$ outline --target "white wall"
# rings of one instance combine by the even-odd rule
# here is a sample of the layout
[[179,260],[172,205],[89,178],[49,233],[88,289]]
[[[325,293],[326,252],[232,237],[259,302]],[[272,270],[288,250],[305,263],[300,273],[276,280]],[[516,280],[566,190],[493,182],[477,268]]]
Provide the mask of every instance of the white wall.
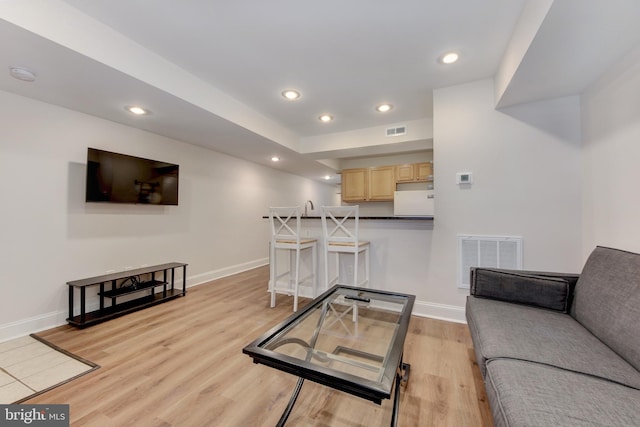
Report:
[[[395,153],[408,150],[401,147],[410,146],[412,150],[422,150],[431,148],[431,140],[433,136],[433,120],[429,118],[406,121],[399,123],[377,126],[349,131],[300,138],[300,152],[307,154],[312,154],[321,159],[324,154],[327,158],[331,158],[335,155],[342,155],[350,150],[366,148],[369,153],[376,150],[372,147],[392,147],[382,151],[378,154]],[[386,137],[386,129],[394,126],[406,126],[406,134],[398,136]]]
[[[462,307],[467,292],[456,288],[456,234],[493,235],[515,235],[524,237],[524,268],[556,271],[579,272],[581,268],[581,190],[580,117],[578,96],[528,104],[499,111],[494,109],[494,86],[490,79],[434,91],[434,148],[435,218],[430,259],[426,259],[429,272],[419,299]],[[455,183],[456,172],[472,172],[474,182],[469,189],[459,188]]]
[[604,75],[584,92],[581,100],[584,153],[584,254],[585,258],[596,245],[610,246],[640,253],[640,197],[638,173],[640,165],[640,48],[637,48],[616,64]]
[[527,51],[531,46],[541,27],[550,9],[553,4],[554,0],[536,0],[532,1],[526,1],[507,47],[504,53],[498,69],[495,76],[495,94],[496,102],[499,106],[512,105],[514,101],[509,99],[508,90],[525,58]]
[[[336,204],[336,188],[171,139],[0,91],[0,179],[2,242],[0,281],[5,297],[0,300],[0,340],[64,322],[67,308],[67,281],[130,267],[172,261],[187,262],[190,285],[267,262],[268,222],[262,218],[269,205],[301,204],[309,198],[318,206]],[[640,251],[639,227],[632,227],[640,214],[633,178],[640,152],[638,109],[633,94],[640,90],[640,53],[636,52],[597,83],[582,97],[584,153],[581,149],[580,98],[570,97],[495,110],[493,81],[485,80],[434,91],[434,154],[436,193],[436,220],[427,237],[421,267],[424,273],[411,287],[411,292],[433,308],[460,309],[468,292],[456,287],[456,234],[523,235],[525,268],[580,272],[586,254],[598,243]],[[180,205],[175,207],[87,204],[83,201],[86,147],[91,146],[180,164]],[[469,190],[455,185],[455,172],[472,171],[475,181]]]
[[390,155],[384,155],[368,157],[362,157],[342,159],[340,163],[341,169],[360,168],[394,165],[408,163],[415,163],[433,161],[433,149],[415,152]]
[[[318,206],[335,202],[335,188],[188,144],[5,92],[0,92],[0,201],[1,247],[0,284],[4,296],[0,301],[0,340],[63,323],[67,313],[67,281],[103,274],[107,271],[175,261],[188,263],[188,284],[194,284],[268,262],[268,223],[262,216],[267,214],[269,205],[303,204],[309,198]],[[88,146],[180,164],[180,205],[171,207],[130,205],[88,204],[84,203],[84,185],[87,150]]]

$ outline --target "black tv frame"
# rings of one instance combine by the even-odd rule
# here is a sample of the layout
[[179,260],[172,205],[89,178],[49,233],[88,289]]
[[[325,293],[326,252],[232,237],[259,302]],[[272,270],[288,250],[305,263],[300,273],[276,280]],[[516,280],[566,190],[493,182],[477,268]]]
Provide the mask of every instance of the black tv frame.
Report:
[[166,205],[173,206],[178,205],[179,197],[179,165],[171,163],[88,147],[87,156],[85,202],[90,203],[144,204],[151,205]]

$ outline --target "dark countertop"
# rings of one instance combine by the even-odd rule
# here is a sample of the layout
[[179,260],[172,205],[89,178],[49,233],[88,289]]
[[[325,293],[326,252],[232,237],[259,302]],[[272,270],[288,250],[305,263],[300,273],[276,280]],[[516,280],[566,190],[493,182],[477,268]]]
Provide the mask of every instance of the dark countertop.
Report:
[[[362,220],[423,220],[432,221],[434,220],[434,216],[360,216],[359,219]],[[321,216],[301,216],[301,219],[321,219]],[[269,215],[261,217],[264,219],[268,219]]]

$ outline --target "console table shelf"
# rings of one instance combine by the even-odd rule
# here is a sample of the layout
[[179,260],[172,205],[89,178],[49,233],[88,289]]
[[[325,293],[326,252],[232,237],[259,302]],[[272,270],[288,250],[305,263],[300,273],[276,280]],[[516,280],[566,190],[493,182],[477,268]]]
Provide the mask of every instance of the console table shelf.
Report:
[[[186,295],[186,268],[188,264],[174,262],[114,273],[68,282],[69,290],[69,314],[68,323],[81,328],[101,322],[135,311],[165,302],[178,297]],[[99,301],[99,309],[87,313],[87,300],[86,288],[99,287],[97,294]],[[75,289],[79,289],[80,298],[80,311],[79,315],[74,315]],[[175,288],[175,269],[182,270],[182,289]],[[119,302],[118,297],[131,296],[137,293],[141,293],[137,298]],[[150,280],[139,282],[138,278],[143,275],[151,275]],[[123,280],[131,280],[132,285],[123,286]],[[110,301],[110,305],[105,306],[105,300]],[[157,274],[162,276],[161,280],[156,279]],[[119,288],[118,281],[122,281]]]
[[105,291],[98,294],[108,298],[113,298],[137,292],[145,289],[152,288],[158,286],[162,286],[167,284],[167,282],[160,281],[156,280],[151,281],[138,283],[135,287],[131,286],[127,286]]

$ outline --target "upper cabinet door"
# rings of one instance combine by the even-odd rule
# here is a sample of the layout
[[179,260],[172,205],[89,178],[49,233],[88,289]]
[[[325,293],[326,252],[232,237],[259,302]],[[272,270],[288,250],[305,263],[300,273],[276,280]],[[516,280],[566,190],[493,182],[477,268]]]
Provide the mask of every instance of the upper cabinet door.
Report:
[[346,169],[342,171],[342,200],[348,202],[367,201],[368,175],[368,168],[361,168],[359,169]]
[[433,162],[425,162],[421,163],[415,164],[416,170],[416,181],[433,181]]
[[415,180],[415,173],[416,169],[415,164],[403,164],[395,166],[396,178],[396,182],[400,183],[405,182],[411,182]]
[[372,201],[393,201],[395,189],[396,189],[395,170],[395,166],[383,166],[381,167],[374,167],[369,169],[369,186],[368,199]]

